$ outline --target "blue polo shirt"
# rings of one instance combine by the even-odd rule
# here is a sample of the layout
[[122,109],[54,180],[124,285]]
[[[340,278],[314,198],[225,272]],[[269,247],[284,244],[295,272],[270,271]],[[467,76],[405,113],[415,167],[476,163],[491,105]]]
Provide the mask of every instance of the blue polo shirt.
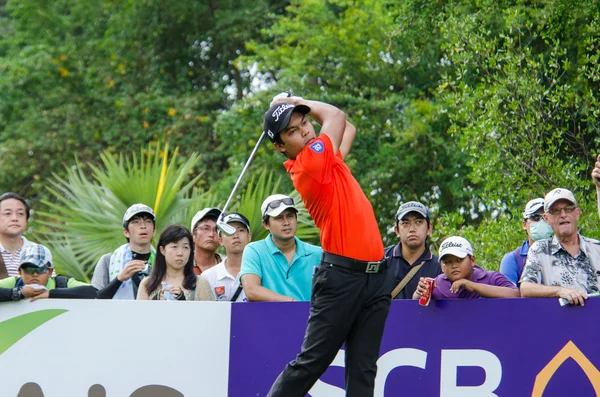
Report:
[[297,248],[290,266],[285,256],[273,242],[271,233],[263,240],[248,244],[245,248],[243,254],[240,274],[240,278],[245,274],[254,274],[260,277],[262,286],[282,295],[294,298],[299,301],[310,301],[314,268],[319,265],[322,253],[322,248],[303,242],[294,236]]

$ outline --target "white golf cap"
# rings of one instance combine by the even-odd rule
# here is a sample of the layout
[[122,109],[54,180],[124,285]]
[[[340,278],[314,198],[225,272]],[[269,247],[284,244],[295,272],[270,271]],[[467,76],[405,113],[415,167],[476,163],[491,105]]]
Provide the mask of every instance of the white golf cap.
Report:
[[196,213],[192,219],[191,224],[190,230],[193,232],[194,228],[198,222],[199,222],[208,216],[211,216],[218,219],[218,218],[221,214],[221,210],[217,208],[208,207],[201,210]]
[[152,216],[153,220],[156,220],[156,218],[152,208],[144,204],[139,203],[133,205],[128,208],[124,215],[123,220],[123,228],[131,218],[141,213],[146,213]]
[[294,201],[291,197],[281,194],[276,194],[268,197],[264,200],[261,206],[261,213],[263,217],[267,215],[270,216],[277,216],[281,214],[284,210],[288,208],[292,208],[297,211]]
[[545,204],[544,208],[545,212],[548,212],[554,203],[559,200],[564,199],[570,202],[575,205],[577,205],[577,202],[573,194],[570,190],[562,188],[556,188],[549,192],[545,197]]
[[524,219],[528,219],[529,218],[533,215],[540,209],[544,207],[544,202],[545,202],[543,198],[537,198],[530,200],[526,205],[524,210],[522,214]]
[[465,239],[461,237],[457,236],[453,236],[444,240],[440,246],[439,255],[440,260],[446,255],[453,255],[457,257],[462,259],[469,255],[473,255],[473,250],[471,244]]

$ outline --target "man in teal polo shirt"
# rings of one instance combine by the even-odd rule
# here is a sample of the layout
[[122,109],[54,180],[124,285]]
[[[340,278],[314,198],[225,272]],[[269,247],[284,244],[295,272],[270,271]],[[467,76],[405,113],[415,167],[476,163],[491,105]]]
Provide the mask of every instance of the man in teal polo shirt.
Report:
[[295,235],[297,227],[297,210],[292,198],[281,194],[275,194],[267,198],[261,206],[262,224],[271,233],[263,240],[248,244],[243,253],[240,275],[244,291],[249,301],[310,301],[311,293],[313,269],[318,266],[322,253],[322,248],[301,241]]

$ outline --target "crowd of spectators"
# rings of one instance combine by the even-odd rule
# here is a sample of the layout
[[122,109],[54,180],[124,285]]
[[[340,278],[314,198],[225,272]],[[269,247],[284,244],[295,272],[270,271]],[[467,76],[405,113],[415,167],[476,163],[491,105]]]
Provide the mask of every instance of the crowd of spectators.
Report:
[[[301,241],[296,235],[298,211],[292,197],[280,194],[268,196],[261,205],[262,225],[269,233],[265,239],[253,243],[249,220],[241,213],[222,214],[218,208],[205,208],[197,212],[191,220],[191,231],[180,225],[169,225],[160,234],[156,248],[151,245],[156,232],[156,217],[152,208],[143,204],[131,205],[123,216],[124,245],[98,259],[90,284],[56,274],[51,252],[43,245],[34,243],[23,237],[31,211],[27,200],[12,192],[0,195],[0,301],[49,298],[225,301],[230,302],[265,301],[310,301],[313,275],[323,253],[320,247]],[[577,223],[582,212],[573,193],[564,188],[555,188],[542,197],[529,200],[522,213],[522,227],[526,235],[523,244],[505,255],[500,265],[500,272],[487,271],[476,264],[476,257],[470,242],[457,235],[443,240],[437,256],[430,248],[429,241],[433,228],[427,206],[415,201],[403,203],[397,211],[393,227],[399,242],[385,250],[389,277],[394,279],[396,287],[391,294],[393,299],[418,299],[428,292],[426,278],[435,279],[431,299],[465,299],[503,297],[558,297],[571,304],[583,305],[589,294],[599,293],[598,276],[600,272],[600,242],[580,234]],[[597,189],[600,213],[600,161],[596,161],[592,176]],[[221,215],[223,221],[236,229],[232,235],[223,234],[216,225]],[[216,252],[220,245],[224,247],[225,257]]]

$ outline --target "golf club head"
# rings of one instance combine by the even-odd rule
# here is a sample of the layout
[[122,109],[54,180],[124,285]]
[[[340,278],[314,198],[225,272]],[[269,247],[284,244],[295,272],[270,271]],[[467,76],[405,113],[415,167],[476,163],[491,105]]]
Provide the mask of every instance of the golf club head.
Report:
[[224,234],[228,236],[232,236],[236,232],[236,228],[235,227],[224,222],[223,221],[221,217],[220,216],[217,222],[217,226]]

